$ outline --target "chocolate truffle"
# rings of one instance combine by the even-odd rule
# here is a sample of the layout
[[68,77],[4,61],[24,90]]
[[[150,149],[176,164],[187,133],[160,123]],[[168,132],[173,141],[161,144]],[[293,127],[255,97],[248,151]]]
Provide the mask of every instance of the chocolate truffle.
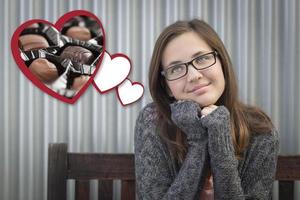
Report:
[[91,39],[91,37],[92,37],[90,32],[88,28],[84,27],[76,26],[72,27],[71,27],[67,30],[66,35],[69,37],[83,41],[87,41]]
[[88,81],[90,77],[85,75],[81,75],[81,76],[75,78],[73,82],[73,84],[71,88],[72,89],[76,90],[80,90]]
[[59,77],[57,69],[55,65],[47,60],[42,58],[39,58],[35,60],[30,64],[29,69],[39,80],[45,83],[50,83],[52,82]]
[[39,26],[39,24],[38,23],[34,23],[32,24],[25,28],[38,28]]
[[69,46],[65,48],[61,54],[60,57],[70,59],[71,61],[83,64],[90,64],[93,60],[94,57],[91,51],[89,51],[89,50],[79,46]]
[[24,51],[26,51],[34,49],[38,49],[45,48],[49,47],[48,41],[42,36],[41,35],[33,34],[25,34],[27,35],[20,36],[19,39],[19,43]]

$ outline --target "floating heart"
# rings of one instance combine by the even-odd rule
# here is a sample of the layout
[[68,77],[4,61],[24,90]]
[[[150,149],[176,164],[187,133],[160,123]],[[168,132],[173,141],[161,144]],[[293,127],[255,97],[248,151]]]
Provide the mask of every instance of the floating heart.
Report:
[[123,83],[118,86],[117,91],[118,97],[120,101],[123,106],[136,102],[137,100],[141,98],[144,92],[144,88],[143,85],[137,82],[130,83],[132,82],[128,79],[126,79]]
[[114,88],[123,82],[126,78],[130,72],[131,68],[131,64],[129,59],[126,55],[120,54],[115,54],[111,56],[106,52],[105,53],[102,64],[98,73],[95,77],[94,80],[94,85],[96,88],[100,93],[104,93]]
[[21,70],[35,85],[48,94],[60,100],[71,104],[77,101],[91,83],[99,68],[105,51],[105,34],[100,20],[93,14],[87,11],[81,10],[77,10],[64,14],[54,25],[47,21],[43,20],[30,20],[24,23],[16,29],[11,40],[11,47],[13,56],[17,64]]

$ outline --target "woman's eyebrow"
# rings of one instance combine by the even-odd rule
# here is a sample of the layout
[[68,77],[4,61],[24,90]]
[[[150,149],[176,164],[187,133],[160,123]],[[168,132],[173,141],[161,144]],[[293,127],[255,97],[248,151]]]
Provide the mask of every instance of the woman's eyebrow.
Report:
[[167,64],[168,67],[174,65],[182,63],[182,61],[172,61],[168,66]]
[[[191,56],[191,60],[192,59],[196,57],[204,54],[210,51],[199,51],[197,52]],[[168,65],[167,66],[169,67],[173,65],[178,64],[185,63],[182,61],[173,61]]]
[[202,51],[196,52],[196,53],[192,55],[191,59],[195,58],[195,57],[203,55],[211,51],[205,50],[207,51]]

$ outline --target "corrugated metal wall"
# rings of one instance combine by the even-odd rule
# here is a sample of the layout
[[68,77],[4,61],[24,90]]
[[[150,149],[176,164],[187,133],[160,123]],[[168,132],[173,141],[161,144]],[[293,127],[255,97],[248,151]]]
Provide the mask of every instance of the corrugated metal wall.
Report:
[[[46,199],[47,155],[48,142],[68,142],[70,151],[117,152],[133,152],[133,132],[135,120],[140,108],[152,100],[148,92],[147,79],[148,66],[155,40],[165,26],[179,19],[203,18],[214,27],[225,43],[233,59],[240,88],[240,94],[243,101],[261,106],[273,119],[280,132],[281,154],[300,154],[299,100],[300,74],[299,66],[300,60],[299,50],[300,42],[300,18],[299,14],[300,4],[298,0],[251,0],[247,1],[237,0],[191,0],[187,1],[173,0],[162,1],[146,0],[67,1],[53,0],[40,1],[36,0],[3,0],[1,4],[1,37],[0,42],[1,46],[0,59],[2,63],[0,77],[0,88],[1,92],[0,109],[0,200],[37,200]],[[130,76],[131,80],[138,81],[144,84],[146,92],[142,100],[125,108],[120,105],[114,92],[101,95],[91,86],[75,105],[68,105],[50,97],[42,92],[29,81],[25,77],[17,67],[11,54],[10,45],[10,40],[14,31],[19,25],[27,20],[37,18],[44,19],[54,22],[62,15],[66,12],[77,9],[83,9],[93,12],[103,23],[106,33],[107,48],[110,53],[120,52],[130,56],[133,68]]]

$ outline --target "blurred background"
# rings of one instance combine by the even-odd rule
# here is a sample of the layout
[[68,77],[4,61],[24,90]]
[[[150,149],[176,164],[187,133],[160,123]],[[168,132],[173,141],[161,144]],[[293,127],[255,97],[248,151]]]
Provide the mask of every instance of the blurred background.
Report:
[[[261,107],[272,119],[280,134],[280,154],[285,155],[300,154],[300,91],[300,66],[300,36],[300,2],[296,0],[170,0],[163,1],[147,0],[94,0],[86,1],[74,0],[70,1],[50,0],[3,0],[0,9],[1,16],[0,57],[2,64],[0,78],[0,200],[46,200],[47,194],[47,168],[48,144],[55,142],[66,142],[69,146],[69,151],[84,152],[133,153],[134,126],[139,110],[152,100],[149,94],[147,77],[149,64],[155,40],[164,27],[178,20],[198,18],[205,20],[215,29],[225,43],[233,62],[239,86],[240,97],[244,102]],[[55,23],[58,18],[67,12],[82,9],[93,12],[102,22],[105,30],[107,49],[111,54],[118,53],[124,53],[131,59],[132,69],[129,79],[140,82],[145,86],[145,94],[141,100],[129,106],[122,107],[114,90],[106,94],[101,94],[91,85],[77,102],[73,105],[66,104],[49,96],[33,85],[18,68],[11,54],[10,41],[13,33],[19,25],[30,19],[43,19]],[[297,181],[295,193],[296,199],[300,199],[300,185]],[[277,199],[276,192],[279,184],[275,182],[273,199]],[[118,199],[118,189],[115,193],[115,199]],[[68,185],[72,189],[72,182]],[[69,199],[73,198],[71,193]]]

